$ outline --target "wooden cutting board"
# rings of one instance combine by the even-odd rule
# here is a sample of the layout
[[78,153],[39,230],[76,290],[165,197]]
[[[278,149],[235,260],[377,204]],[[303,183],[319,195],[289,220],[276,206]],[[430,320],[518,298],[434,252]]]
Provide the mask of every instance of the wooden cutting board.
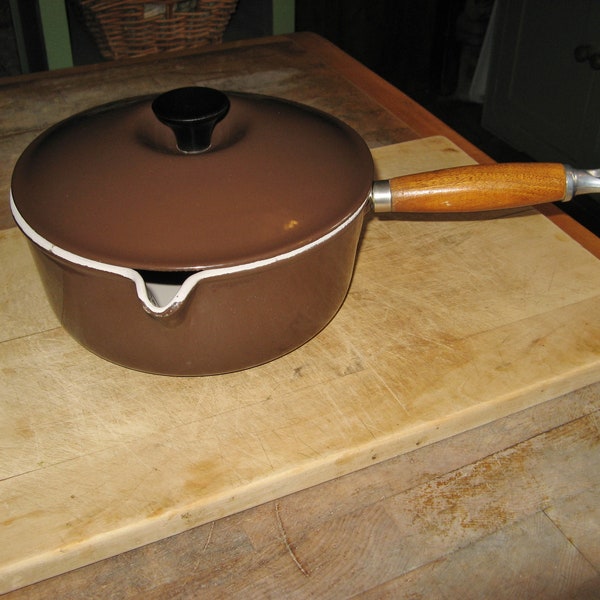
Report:
[[[85,351],[64,332],[49,309],[22,236],[16,229],[0,232],[1,279],[0,304],[0,592],[4,592],[147,543],[341,475],[510,414],[600,379],[600,262],[535,210],[526,210],[494,216],[373,218],[368,221],[348,299],[331,324],[306,346],[265,366],[234,374],[201,378],[173,378],[141,374],[111,364]],[[435,137],[374,150],[380,177],[473,162],[445,138]]]

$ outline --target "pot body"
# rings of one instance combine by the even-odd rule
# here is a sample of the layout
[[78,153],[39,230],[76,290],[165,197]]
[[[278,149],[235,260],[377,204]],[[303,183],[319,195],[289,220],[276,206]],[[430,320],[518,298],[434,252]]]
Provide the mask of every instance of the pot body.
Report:
[[191,376],[226,373],[255,366],[279,357],[304,344],[326,326],[342,305],[351,281],[365,208],[332,236],[291,257],[249,270],[216,276],[199,281],[178,310],[167,316],[148,315],[137,295],[133,281],[125,277],[76,264],[51,253],[29,240],[31,250],[51,306],[65,329],[82,345],[103,358],[129,368],[157,374]]

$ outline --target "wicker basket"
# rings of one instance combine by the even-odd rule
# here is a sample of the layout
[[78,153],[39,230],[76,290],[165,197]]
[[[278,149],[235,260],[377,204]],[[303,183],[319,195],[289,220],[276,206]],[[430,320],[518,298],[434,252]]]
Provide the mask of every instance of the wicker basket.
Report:
[[142,0],[71,0],[74,7],[95,41],[103,58],[111,60],[129,57],[135,57],[167,51],[183,49],[221,42],[224,31],[236,7],[237,0],[167,0],[150,2]]

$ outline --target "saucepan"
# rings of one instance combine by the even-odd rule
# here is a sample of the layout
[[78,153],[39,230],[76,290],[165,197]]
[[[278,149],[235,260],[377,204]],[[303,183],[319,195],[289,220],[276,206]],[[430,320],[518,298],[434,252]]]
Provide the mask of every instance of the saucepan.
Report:
[[559,164],[503,164],[449,169],[375,182],[371,153],[359,134],[338,119],[309,107],[277,98],[193,86],[107,104],[70,117],[43,133],[26,148],[15,166],[11,187],[11,210],[17,224],[25,234],[51,306],[67,331],[86,348],[106,359],[129,368],[165,375],[214,375],[248,368],[276,359],[307,342],[327,325],[341,306],[349,288],[364,218],[370,212],[433,212],[493,210],[567,199],[600,188],[595,172],[575,170]]

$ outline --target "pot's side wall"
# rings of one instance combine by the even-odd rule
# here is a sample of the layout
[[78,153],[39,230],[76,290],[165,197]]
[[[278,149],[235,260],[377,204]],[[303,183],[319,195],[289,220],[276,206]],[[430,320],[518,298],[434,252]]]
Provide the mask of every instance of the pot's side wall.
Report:
[[134,283],[123,277],[78,266],[51,255],[31,243],[31,248],[50,303],[65,329],[79,342],[93,352],[115,363],[138,370],[169,375],[208,375],[240,370],[270,361],[302,345],[328,324],[343,303],[350,283],[363,219],[362,214],[331,239],[291,259],[246,272],[202,280],[191,292],[181,308],[169,317],[153,317],[146,312],[136,294]]

